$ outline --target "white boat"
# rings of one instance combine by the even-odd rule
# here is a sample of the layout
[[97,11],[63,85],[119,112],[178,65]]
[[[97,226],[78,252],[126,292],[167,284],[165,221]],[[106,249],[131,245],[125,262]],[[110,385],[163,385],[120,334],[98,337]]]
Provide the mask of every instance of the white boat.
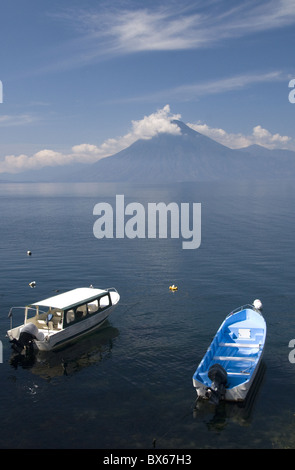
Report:
[[246,305],[235,310],[229,314],[221,325],[212,341],[206,353],[195,372],[193,376],[193,384],[197,392],[198,398],[207,398],[213,403],[218,404],[219,400],[236,401],[244,401],[253,382],[263,355],[266,336],[266,324],[261,312],[262,308],[262,304],[258,299],[253,302],[253,305]]
[[[48,351],[59,347],[70,341],[99,327],[103,324],[119,301],[120,297],[115,288],[109,288],[104,290],[90,287],[75,289],[47,298],[24,307],[12,307],[8,315],[11,319],[10,329],[7,331],[7,335],[12,344],[12,347],[18,352],[25,350],[35,349]],[[16,327],[12,328],[12,313],[15,308],[24,308],[24,323]]]

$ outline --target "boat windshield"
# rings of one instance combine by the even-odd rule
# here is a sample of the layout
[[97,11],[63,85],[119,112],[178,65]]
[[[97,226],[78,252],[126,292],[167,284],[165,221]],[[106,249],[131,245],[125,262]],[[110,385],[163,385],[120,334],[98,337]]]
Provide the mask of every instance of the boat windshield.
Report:
[[39,309],[39,307],[33,307],[29,306],[27,307],[26,308],[26,318],[29,319],[34,317],[40,314],[43,314],[48,313],[44,311]]

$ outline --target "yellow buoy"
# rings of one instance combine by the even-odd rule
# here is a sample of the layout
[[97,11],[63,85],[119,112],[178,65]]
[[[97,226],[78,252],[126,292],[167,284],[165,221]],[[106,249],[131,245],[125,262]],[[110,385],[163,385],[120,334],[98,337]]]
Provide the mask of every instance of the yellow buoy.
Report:
[[169,289],[173,291],[178,290],[178,287],[173,285],[168,287],[170,288]]

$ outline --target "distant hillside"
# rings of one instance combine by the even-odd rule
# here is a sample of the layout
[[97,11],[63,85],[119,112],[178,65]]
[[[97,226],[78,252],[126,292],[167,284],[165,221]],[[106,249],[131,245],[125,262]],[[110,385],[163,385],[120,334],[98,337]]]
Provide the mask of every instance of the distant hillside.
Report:
[[148,140],[138,140],[127,148],[112,156],[103,159],[91,164],[70,165],[61,167],[50,167],[14,175],[1,175],[1,180],[26,181],[45,181],[58,182],[62,181],[75,182],[125,182],[154,183],[243,179],[260,179],[295,178],[295,152],[283,150],[269,150],[256,145],[251,146],[245,149],[233,150],[193,130],[180,121],[174,121],[181,130],[181,135],[174,135],[162,133]]
[[151,183],[219,180],[223,179],[266,178],[283,178],[295,176],[295,152],[289,152],[288,157],[284,155],[284,165],[280,165],[282,160],[263,147],[259,149],[266,150],[267,156],[259,151],[233,150],[193,130],[180,121],[173,121],[181,128],[181,135],[159,134],[149,140],[138,140],[129,147],[114,155],[94,163],[79,175],[80,181],[146,182]]

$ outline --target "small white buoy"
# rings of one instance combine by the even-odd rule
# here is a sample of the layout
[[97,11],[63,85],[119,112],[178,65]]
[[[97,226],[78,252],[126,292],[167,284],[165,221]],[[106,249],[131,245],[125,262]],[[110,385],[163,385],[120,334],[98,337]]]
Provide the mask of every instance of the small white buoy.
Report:
[[37,282],[33,281],[29,283],[29,285],[31,288],[35,288],[36,287],[36,283]]
[[262,302],[258,299],[255,299],[253,303],[254,308],[256,308],[258,310],[262,310],[263,308]]
[[28,250],[27,253],[28,256],[32,256],[30,255],[32,254],[30,250]]

